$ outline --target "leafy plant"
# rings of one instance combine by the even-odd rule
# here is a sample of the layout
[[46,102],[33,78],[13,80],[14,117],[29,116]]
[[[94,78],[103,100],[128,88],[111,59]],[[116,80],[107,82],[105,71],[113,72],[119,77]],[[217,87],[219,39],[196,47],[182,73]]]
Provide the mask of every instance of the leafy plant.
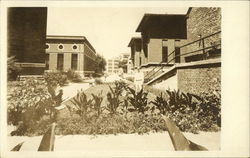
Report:
[[106,108],[110,113],[112,115],[116,113],[117,109],[122,102],[122,101],[119,100],[119,93],[116,93],[115,89],[114,91],[109,85],[109,87],[111,91],[112,92],[108,92],[107,95],[107,102],[108,100],[107,108]]
[[168,102],[164,99],[162,94],[162,92],[160,96],[156,96],[156,99],[155,100],[150,102],[150,103],[154,103],[152,104],[156,105],[151,108],[152,112],[153,111],[155,110],[155,106],[156,106],[156,107],[160,112],[161,114],[166,115],[166,113],[170,111],[170,107],[168,106]]
[[102,92],[98,95],[92,94],[93,99],[94,101],[93,106],[93,110],[97,112],[97,116],[98,118],[101,114],[103,110],[103,108],[101,106],[102,100],[103,102],[103,97],[101,96]]
[[149,109],[149,107],[147,105],[148,101],[147,103],[147,97],[148,93],[142,91],[144,90],[142,88],[141,91],[138,93],[135,92],[135,90],[129,87],[128,88],[129,91],[132,96],[129,96],[128,99],[129,103],[134,107],[134,110],[139,111],[137,112],[141,113],[145,114],[143,113]]
[[78,114],[82,119],[83,117],[85,121],[88,121],[88,113],[92,105],[93,99],[89,99],[88,101],[86,94],[83,92],[78,92],[76,97],[75,97],[71,100],[69,101],[73,102],[71,103],[75,105],[76,111],[75,110],[76,114]]
[[110,93],[109,91],[107,94],[107,98],[108,102],[107,109],[110,113],[112,115],[116,113],[118,108],[122,103],[122,101],[120,101],[120,97],[122,94],[122,93],[127,87],[126,83],[119,81],[115,81],[115,85],[113,89],[109,84]]

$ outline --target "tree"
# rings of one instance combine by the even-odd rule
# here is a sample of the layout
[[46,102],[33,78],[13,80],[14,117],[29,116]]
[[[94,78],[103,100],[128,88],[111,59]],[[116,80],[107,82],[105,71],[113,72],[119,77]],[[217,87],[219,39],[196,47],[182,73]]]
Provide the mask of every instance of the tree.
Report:
[[127,60],[123,60],[119,61],[118,67],[123,69],[123,72],[126,73],[127,73]]
[[20,75],[21,70],[22,69],[15,64],[16,61],[15,56],[10,56],[9,58],[8,56],[7,62],[8,80],[17,80],[19,75]]
[[104,57],[99,54],[97,54],[96,61],[97,64],[96,73],[104,73],[102,72],[106,70],[106,65],[107,63]]

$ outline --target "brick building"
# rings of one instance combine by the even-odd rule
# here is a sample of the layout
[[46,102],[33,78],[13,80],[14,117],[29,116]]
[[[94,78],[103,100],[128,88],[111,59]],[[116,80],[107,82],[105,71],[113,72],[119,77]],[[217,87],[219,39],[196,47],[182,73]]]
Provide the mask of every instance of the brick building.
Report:
[[[200,60],[220,57],[220,53],[221,33],[220,35],[221,27],[221,9],[217,7],[218,8],[208,7],[190,7],[187,12],[186,16],[187,26],[187,39],[180,42],[181,45],[183,46],[194,41],[198,41],[186,46],[182,48],[181,49],[181,54],[183,55],[181,58],[181,62],[199,61]],[[212,47],[212,49],[207,49],[203,51],[198,51],[191,54],[184,55],[184,54],[207,47]],[[202,40],[203,37],[208,37],[206,36],[210,36],[210,37],[206,38]],[[212,36],[211,37],[212,34],[216,34]],[[201,39],[200,41],[198,40]]]
[[198,7],[196,8],[189,8],[186,15],[187,33],[187,39],[180,40],[180,55],[181,53],[180,63],[175,61],[174,65],[165,71],[161,71],[161,74],[152,77],[147,84],[152,85],[158,88],[163,89],[178,89],[184,92],[199,94],[205,92],[220,91],[221,87],[221,38],[220,34],[221,28],[221,8],[210,8]]
[[8,7],[7,28],[8,26],[7,33],[7,44],[8,56],[15,56],[16,60],[17,60],[16,65],[22,68],[21,75],[30,75],[43,74],[45,67],[45,42],[46,38],[47,16],[47,7]]
[[89,42],[86,37],[82,36],[52,36],[48,35],[46,39],[46,66],[47,70],[54,71],[64,71],[73,70],[84,76],[91,74],[93,74],[96,70],[96,52],[92,45]]

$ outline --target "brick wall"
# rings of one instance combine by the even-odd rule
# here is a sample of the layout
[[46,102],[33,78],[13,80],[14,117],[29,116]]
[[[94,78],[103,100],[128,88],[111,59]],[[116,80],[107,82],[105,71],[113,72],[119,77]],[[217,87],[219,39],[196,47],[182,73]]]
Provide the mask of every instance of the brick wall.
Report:
[[[221,30],[221,9],[219,8],[199,7],[195,7],[193,8],[192,8],[188,16],[187,21],[187,40],[183,40],[181,41],[181,45],[183,45],[199,39],[199,34],[203,37],[214,33]],[[201,43],[199,46],[199,42],[197,42],[187,47],[181,49],[181,53],[189,52],[193,50],[197,50],[201,48]],[[211,46],[211,42],[215,42],[215,44],[219,42],[220,42],[221,36],[220,38],[220,34],[216,35],[216,36],[209,38],[205,40],[205,47],[210,46]],[[182,58],[182,61],[184,61],[184,58]],[[200,53],[202,52],[197,52]]]
[[212,66],[194,68],[193,66],[192,68],[178,69],[177,72],[178,87],[181,91],[186,92],[188,92],[196,94],[198,94],[204,91],[207,92],[208,92],[208,90],[214,87],[219,88],[220,90],[221,76],[221,68],[220,66],[210,65]]

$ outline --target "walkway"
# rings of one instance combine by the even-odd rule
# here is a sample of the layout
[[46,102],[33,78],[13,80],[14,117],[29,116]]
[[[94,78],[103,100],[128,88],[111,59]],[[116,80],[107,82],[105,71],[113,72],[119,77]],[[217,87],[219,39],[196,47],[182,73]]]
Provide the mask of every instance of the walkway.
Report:
[[[164,132],[160,133],[153,133],[141,135],[135,134],[129,134],[107,135],[100,135],[96,136],[86,135],[76,135],[56,136],[55,141],[54,151],[83,151],[83,152],[87,151],[91,154],[99,153],[102,154],[103,151],[112,152],[119,152],[119,151],[123,152],[128,151],[126,152],[133,151],[140,152],[147,151],[154,152],[173,151],[174,149],[170,138],[168,132]],[[209,150],[220,150],[220,132],[202,132],[199,134],[183,133],[187,138],[196,143],[205,147]],[[19,143],[25,141],[20,151],[37,151],[41,141],[42,136],[29,137],[25,136],[10,136],[7,138],[9,143],[8,146],[8,150],[9,150]],[[103,156],[105,155],[98,155]]]
[[61,88],[63,90],[63,94],[62,99],[64,100],[61,106],[57,108],[59,110],[65,107],[64,103],[68,101],[71,98],[77,95],[78,91],[86,90],[86,89],[90,87],[90,84],[88,83],[70,83],[70,84]]

